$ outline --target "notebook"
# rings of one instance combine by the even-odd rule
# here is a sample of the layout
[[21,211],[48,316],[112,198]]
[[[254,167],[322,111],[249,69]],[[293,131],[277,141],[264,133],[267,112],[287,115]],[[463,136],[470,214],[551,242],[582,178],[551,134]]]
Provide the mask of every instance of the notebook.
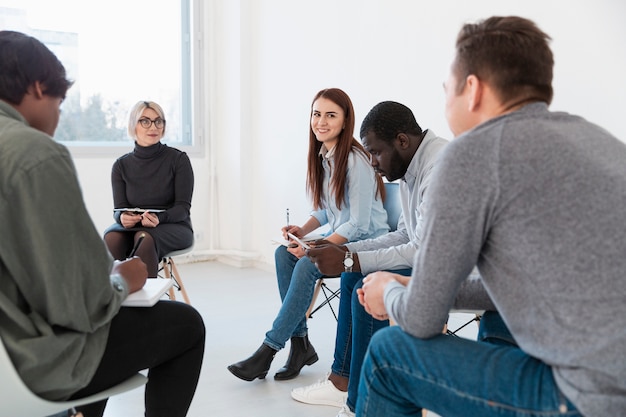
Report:
[[172,279],[158,278],[149,278],[142,289],[133,293],[129,294],[127,298],[123,301],[122,306],[129,307],[151,307],[173,286],[174,280]]
[[289,234],[293,241],[279,240],[271,240],[271,243],[285,246],[289,246],[291,244],[297,243],[306,248],[310,245],[305,243],[323,239],[325,238],[325,235],[311,233],[302,238],[298,238],[291,234]]

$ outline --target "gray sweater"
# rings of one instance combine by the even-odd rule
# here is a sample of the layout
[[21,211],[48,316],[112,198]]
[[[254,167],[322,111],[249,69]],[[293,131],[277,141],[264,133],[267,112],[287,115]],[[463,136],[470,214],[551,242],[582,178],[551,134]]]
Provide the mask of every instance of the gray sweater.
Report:
[[364,275],[379,270],[392,270],[412,268],[414,256],[419,246],[422,235],[423,218],[424,218],[425,193],[430,185],[433,168],[439,155],[448,142],[444,139],[439,137],[432,131],[428,130],[422,142],[415,153],[405,175],[399,185],[402,212],[398,224],[397,230],[372,239],[362,240],[346,244],[346,248],[353,252],[358,252],[361,270]]
[[626,146],[604,130],[578,117],[564,113],[550,112],[544,103],[534,103],[510,114],[490,120],[452,141],[444,151],[433,177],[422,244],[408,289],[394,283],[386,287],[385,303],[390,314],[408,333],[420,338],[430,338],[439,333],[455,300],[471,300],[471,295],[458,296],[457,292],[474,266],[478,265],[484,286],[523,351],[551,366],[558,386],[586,417],[626,416],[626,167]]

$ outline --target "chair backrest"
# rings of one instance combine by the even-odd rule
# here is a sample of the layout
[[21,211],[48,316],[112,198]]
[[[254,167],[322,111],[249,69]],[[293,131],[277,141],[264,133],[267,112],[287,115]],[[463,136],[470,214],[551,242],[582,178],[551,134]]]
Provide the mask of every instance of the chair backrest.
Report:
[[0,389],[0,406],[2,416],[21,417],[39,417],[48,416],[79,405],[95,402],[141,386],[147,382],[147,378],[141,374],[136,375],[116,386],[94,395],[76,400],[68,401],[49,401],[37,396],[24,384],[16,370],[2,342],[0,342],[0,378],[2,389]]
[[400,215],[402,211],[401,207],[399,189],[399,183],[385,183],[384,186],[385,186],[386,196],[383,206],[387,213],[388,217],[388,223],[392,232],[396,230]]

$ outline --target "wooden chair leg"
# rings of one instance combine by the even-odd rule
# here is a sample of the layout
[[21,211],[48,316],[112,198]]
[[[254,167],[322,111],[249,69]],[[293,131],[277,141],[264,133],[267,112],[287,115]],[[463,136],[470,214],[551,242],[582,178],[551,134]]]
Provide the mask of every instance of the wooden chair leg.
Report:
[[[180,291],[181,291],[185,303],[190,304],[190,301],[185,288],[181,277],[174,261],[171,257],[169,261],[171,264],[173,274],[174,278],[175,279]],[[173,292],[173,289],[169,290]]]

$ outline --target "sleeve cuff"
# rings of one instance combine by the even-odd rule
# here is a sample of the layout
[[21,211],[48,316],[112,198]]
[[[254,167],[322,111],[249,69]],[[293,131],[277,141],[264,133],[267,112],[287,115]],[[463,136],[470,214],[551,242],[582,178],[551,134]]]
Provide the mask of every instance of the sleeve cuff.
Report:
[[116,292],[121,293],[122,293],[124,298],[128,295],[129,291],[129,289],[125,279],[120,275],[118,274],[111,274],[110,279],[112,287]]

